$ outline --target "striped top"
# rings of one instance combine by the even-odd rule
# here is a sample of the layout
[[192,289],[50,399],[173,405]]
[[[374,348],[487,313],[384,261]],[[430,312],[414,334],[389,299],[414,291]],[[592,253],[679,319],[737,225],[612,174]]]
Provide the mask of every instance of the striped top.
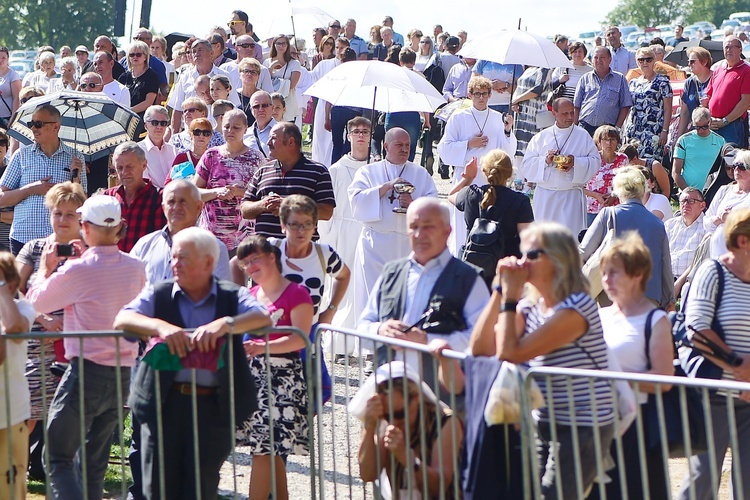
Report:
[[[748,304],[750,304],[750,284],[742,281],[721,263],[721,269],[724,275],[724,287],[717,318],[724,332],[724,341],[731,349],[741,354],[750,354],[750,320],[747,314]],[[686,318],[686,323],[699,330],[709,329],[715,313],[715,301],[719,283],[718,269],[712,260],[707,260],[699,267],[689,291],[687,303]],[[723,371],[722,380],[735,380],[731,372]]]
[[[539,305],[533,305],[527,301],[522,301],[522,309],[526,318],[524,334],[531,333],[543,325],[559,310],[571,309],[580,314],[588,322],[588,330],[576,341],[565,345],[550,353],[538,356],[528,362],[531,367],[555,367],[585,369],[608,369],[607,349],[596,303],[587,293],[579,292],[569,296],[554,306],[550,312],[543,312]],[[552,390],[552,403],[554,407],[554,419],[557,424],[572,425],[572,412],[575,412],[576,426],[593,426],[595,422],[591,395],[589,389],[589,380],[584,378],[569,379],[563,376],[552,376],[548,387],[547,377],[540,377],[535,379],[545,397],[546,406],[537,411],[535,415],[541,421],[550,422],[548,392]],[[614,410],[610,383],[604,379],[598,379],[592,384],[596,401],[597,425],[606,425],[614,422]],[[572,391],[573,409],[568,395],[568,384],[569,380]]]

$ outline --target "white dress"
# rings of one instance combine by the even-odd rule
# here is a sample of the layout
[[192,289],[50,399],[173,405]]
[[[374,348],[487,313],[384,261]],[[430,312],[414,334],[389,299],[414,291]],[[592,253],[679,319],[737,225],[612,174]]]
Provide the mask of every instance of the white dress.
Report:
[[[586,198],[583,190],[585,185],[596,173],[601,165],[601,157],[591,136],[581,127],[574,125],[566,129],[561,129],[556,124],[534,135],[528,145],[519,172],[529,182],[536,184],[533,201],[535,221],[557,222],[565,226],[576,236],[586,227]],[[548,166],[545,161],[549,150],[559,150],[561,155],[574,155],[574,167],[567,172],[555,168],[554,163]]]
[[353,276],[356,311],[362,311],[366,307],[368,296],[381,272],[383,267],[387,262],[408,256],[411,250],[407,232],[406,215],[391,210],[399,204],[396,198],[391,202],[389,193],[379,198],[379,186],[398,177],[404,178],[415,186],[415,191],[411,194],[413,199],[424,196],[438,197],[438,192],[432,178],[425,169],[411,162],[401,165],[396,165],[384,160],[359,168],[348,191],[353,217],[364,226],[357,242],[354,265],[352,269]]
[[[509,137],[505,135],[503,118],[502,114],[488,108],[483,112],[472,107],[455,112],[448,120],[443,137],[437,147],[440,158],[446,164],[455,166],[452,182],[452,186],[457,185],[461,180],[467,163],[475,156],[479,161],[479,171],[472,184],[480,186],[487,184],[487,180],[481,170],[481,158],[489,152],[495,149],[502,149],[512,160],[517,148],[517,141],[513,132]],[[466,240],[467,234],[463,213],[450,205],[452,231],[448,242],[448,246],[452,254],[458,257],[458,252]],[[487,136],[488,142],[486,146],[479,148],[470,148],[468,144],[469,140],[480,135]]]
[[[319,99],[315,110],[314,119],[312,147],[312,159],[327,166],[331,166],[332,150],[332,137],[331,132],[325,129],[325,107],[326,101]],[[342,62],[338,58],[321,60],[312,71],[313,80],[317,81]]]

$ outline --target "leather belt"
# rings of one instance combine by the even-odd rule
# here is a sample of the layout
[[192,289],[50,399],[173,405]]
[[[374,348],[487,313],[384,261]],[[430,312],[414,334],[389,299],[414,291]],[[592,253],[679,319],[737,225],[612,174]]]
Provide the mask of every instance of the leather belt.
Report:
[[175,383],[172,385],[172,389],[180,394],[185,395],[192,395],[194,392],[196,396],[208,396],[216,394],[218,389],[217,387],[210,387],[194,386],[189,383]]

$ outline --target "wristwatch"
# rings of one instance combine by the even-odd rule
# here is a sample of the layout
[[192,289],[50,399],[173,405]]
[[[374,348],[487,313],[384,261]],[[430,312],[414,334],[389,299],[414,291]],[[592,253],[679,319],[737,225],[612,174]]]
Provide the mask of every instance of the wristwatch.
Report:
[[229,333],[232,334],[234,333],[235,323],[235,319],[231,316],[227,316],[223,319],[225,319],[225,321],[229,327]]
[[337,309],[337,305],[330,303],[327,309],[332,311],[336,311]]
[[722,119],[722,126],[727,126],[729,123],[728,119],[725,117],[723,118]]

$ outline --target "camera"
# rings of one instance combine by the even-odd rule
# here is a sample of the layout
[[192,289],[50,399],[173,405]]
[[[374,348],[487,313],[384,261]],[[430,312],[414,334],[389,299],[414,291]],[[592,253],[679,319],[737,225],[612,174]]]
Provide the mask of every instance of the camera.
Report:
[[71,244],[57,244],[56,248],[58,257],[71,257],[76,255],[75,247]]

